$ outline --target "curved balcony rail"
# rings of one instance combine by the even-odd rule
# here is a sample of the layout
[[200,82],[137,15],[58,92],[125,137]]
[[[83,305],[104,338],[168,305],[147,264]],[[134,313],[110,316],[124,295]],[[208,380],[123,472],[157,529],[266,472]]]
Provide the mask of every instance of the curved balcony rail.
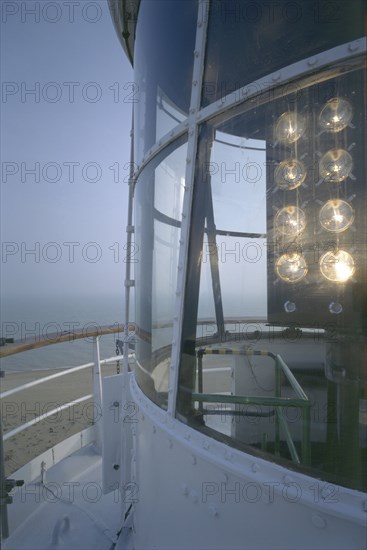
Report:
[[[17,481],[13,479],[6,479],[5,473],[4,450],[4,442],[16,435],[65,409],[69,409],[78,404],[88,401],[93,401],[96,410],[102,410],[103,402],[101,377],[102,367],[122,359],[121,354],[100,360],[99,341],[100,336],[125,332],[125,325],[115,323],[114,325],[104,326],[86,331],[82,329],[73,331],[65,331],[61,333],[54,333],[42,338],[33,337],[19,340],[7,339],[1,339],[0,358],[17,354],[27,351],[48,346],[85,338],[91,338],[93,343],[93,361],[88,363],[56,372],[5,391],[0,394],[0,399],[4,399],[49,381],[87,369],[93,368],[93,393],[79,397],[41,414],[3,434],[2,421],[0,416],[0,478],[1,486],[0,505],[2,518],[1,523],[1,538],[7,538],[9,534],[7,515],[7,504],[11,503],[10,491],[17,485],[21,485],[24,481]],[[101,448],[101,425],[93,419],[93,428],[92,440],[97,448]],[[128,333],[135,330],[134,324],[129,324]],[[0,371],[3,378],[5,371]]]

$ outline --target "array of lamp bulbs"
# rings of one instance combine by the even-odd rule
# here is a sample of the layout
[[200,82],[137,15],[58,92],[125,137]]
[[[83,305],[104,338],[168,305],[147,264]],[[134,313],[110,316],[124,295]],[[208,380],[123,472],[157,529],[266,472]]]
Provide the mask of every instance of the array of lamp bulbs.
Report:
[[[328,232],[335,234],[345,232],[354,222],[354,211],[352,207],[347,201],[336,198],[327,201],[321,208],[318,216],[321,227]],[[322,181],[332,184],[342,183],[351,173],[353,166],[353,159],[347,150],[336,147],[326,152],[319,161],[319,171]],[[339,249],[335,251],[328,251],[322,256],[319,262],[320,271],[323,277],[329,281],[337,283],[345,283],[352,277],[355,271],[355,266],[353,258],[347,251]],[[322,130],[335,134],[342,131],[350,124],[353,114],[352,106],[349,101],[343,98],[333,98],[328,101],[321,110],[319,117],[319,124]],[[307,222],[305,212],[296,205],[286,205],[276,213],[274,224],[276,231],[281,235],[287,238],[296,237],[304,231]],[[304,135],[307,126],[306,119],[302,114],[288,111],[280,116],[275,127],[275,138],[277,142],[288,145],[296,142]],[[281,162],[276,168],[274,176],[276,185],[283,190],[289,191],[298,188],[305,181],[307,174],[306,166],[299,159],[293,158]],[[285,253],[278,258],[275,266],[278,277],[288,283],[296,283],[304,279],[309,271],[305,258],[299,252]]]

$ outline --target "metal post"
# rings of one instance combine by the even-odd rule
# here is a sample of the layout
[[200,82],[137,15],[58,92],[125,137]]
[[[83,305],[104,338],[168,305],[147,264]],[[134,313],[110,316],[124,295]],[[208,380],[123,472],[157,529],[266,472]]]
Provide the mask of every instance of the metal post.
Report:
[[131,256],[130,252],[132,249],[132,236],[134,232],[133,219],[134,182],[134,119],[134,113],[132,113],[132,125],[130,137],[131,137],[129,186],[128,209],[126,233],[128,257],[126,265],[125,280],[125,304],[124,327],[123,367],[124,379],[124,384],[127,385],[129,365],[129,332],[130,310],[130,289],[132,285],[131,276]]
[[302,412],[302,460],[303,464],[309,465],[311,461],[310,435],[310,431],[311,411],[310,406],[304,406]]
[[101,372],[100,359],[99,340],[99,336],[93,338],[93,353],[94,357],[93,376],[93,392],[94,402],[93,423],[95,427],[95,445],[98,451],[102,453],[102,387]]
[[1,513],[0,530],[0,541],[5,539],[9,537],[8,516],[7,509],[8,497],[6,483],[4,461],[3,437],[2,428],[2,423],[1,412],[0,414],[0,509]]
[[[275,360],[275,385],[276,397],[278,400],[281,396],[281,365],[280,367],[278,355]],[[275,416],[275,455],[279,457],[280,451],[280,431],[279,416],[277,413]],[[281,409],[280,411],[281,415],[282,413]]]
[[[203,392],[203,356],[205,352],[205,350],[204,349],[200,349],[197,353],[198,363],[198,393],[202,394]],[[202,414],[203,410],[203,404],[200,400],[199,405],[199,409]]]

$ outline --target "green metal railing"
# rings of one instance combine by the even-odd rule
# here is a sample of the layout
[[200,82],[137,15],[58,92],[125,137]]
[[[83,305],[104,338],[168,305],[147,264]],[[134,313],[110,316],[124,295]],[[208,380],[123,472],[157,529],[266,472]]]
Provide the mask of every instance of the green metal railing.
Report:
[[[275,454],[279,456],[280,452],[280,428],[284,431],[287,446],[293,462],[309,465],[311,460],[310,437],[310,418],[311,402],[291,371],[282,358],[268,351],[231,349],[227,348],[214,349],[208,348],[202,348],[197,351],[198,363],[198,393],[192,393],[192,400],[199,403],[199,410],[205,414],[202,404],[205,402],[210,403],[248,405],[255,405],[275,408]],[[203,355],[215,355],[267,356],[274,360],[275,370],[275,396],[268,397],[262,396],[228,395],[208,394],[203,392]],[[282,409],[290,407],[299,407],[302,413],[301,459],[298,454]],[[282,373],[296,394],[296,398],[282,397],[281,389]]]

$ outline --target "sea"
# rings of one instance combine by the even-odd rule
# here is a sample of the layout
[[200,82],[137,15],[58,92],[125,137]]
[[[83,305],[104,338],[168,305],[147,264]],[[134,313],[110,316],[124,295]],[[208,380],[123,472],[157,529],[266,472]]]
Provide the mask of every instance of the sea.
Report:
[[[59,344],[55,344],[6,357],[0,359],[0,369],[9,373],[71,367],[87,363],[93,361],[93,343],[92,338],[88,336],[88,331],[107,325],[120,324],[124,323],[124,299],[122,294],[91,295],[49,296],[2,296],[1,305],[1,337],[24,341],[26,337],[40,338],[47,337],[53,333],[61,333],[65,331],[81,329],[86,336],[79,340],[72,340]],[[114,335],[105,335],[100,337],[100,354],[101,358],[116,356],[116,338],[122,339],[122,333]]]

